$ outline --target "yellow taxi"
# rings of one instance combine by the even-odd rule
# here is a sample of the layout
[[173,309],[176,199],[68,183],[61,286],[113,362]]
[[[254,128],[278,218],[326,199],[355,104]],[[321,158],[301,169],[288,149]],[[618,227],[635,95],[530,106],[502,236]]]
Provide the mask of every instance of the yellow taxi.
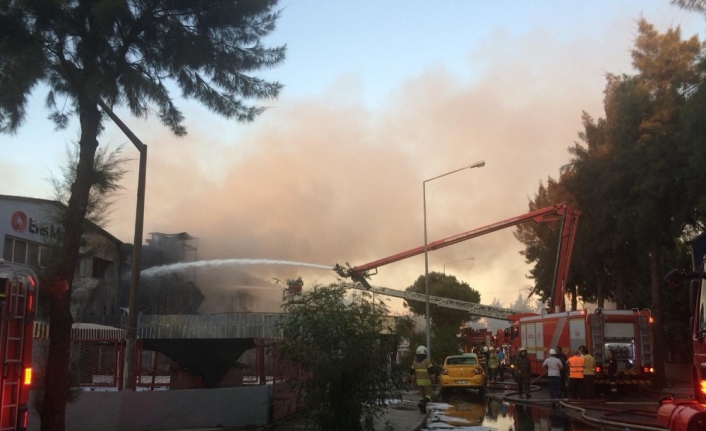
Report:
[[445,359],[440,378],[441,388],[442,392],[447,392],[453,389],[473,389],[478,390],[480,394],[484,394],[486,390],[487,384],[485,373],[477,354],[466,353],[466,354],[449,356]]

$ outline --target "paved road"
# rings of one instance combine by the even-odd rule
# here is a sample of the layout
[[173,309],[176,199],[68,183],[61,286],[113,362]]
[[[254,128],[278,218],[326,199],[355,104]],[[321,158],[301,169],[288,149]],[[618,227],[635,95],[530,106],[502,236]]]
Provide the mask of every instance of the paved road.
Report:
[[474,431],[489,430],[514,430],[557,429],[568,430],[579,429],[583,430],[624,429],[637,425],[657,430],[656,413],[659,407],[659,398],[667,394],[680,398],[689,397],[691,389],[688,384],[673,387],[657,392],[642,392],[634,394],[621,394],[617,402],[598,397],[593,400],[570,401],[564,399],[558,407],[549,397],[546,382],[540,379],[533,388],[531,400],[519,399],[511,384],[504,388],[499,387],[489,391],[488,397],[483,397],[473,391],[448,395],[430,405],[430,414],[423,429],[428,430],[454,429],[461,430],[471,426]]
[[[659,397],[668,394],[681,398],[689,396],[691,388],[686,384],[669,388],[660,392],[625,395],[617,403],[601,399],[586,401],[572,401],[564,400],[560,408],[552,408],[552,402],[549,398],[546,382],[540,379],[534,387],[531,400],[520,399],[515,395],[511,381],[505,389],[490,390],[487,396],[482,396],[473,391],[442,397],[438,393],[434,401],[428,405],[429,414],[422,414],[417,407],[418,395],[416,390],[401,391],[401,399],[391,400],[383,416],[377,423],[376,429],[382,431],[389,424],[399,431],[440,430],[454,429],[458,431],[470,426],[474,431],[497,430],[551,429],[556,426],[562,429],[601,430],[611,422],[622,423],[648,423],[653,427],[657,426],[654,417],[648,414],[657,411]],[[267,428],[274,431],[293,430],[304,428],[294,420],[279,427]],[[237,429],[209,428],[189,431],[234,431]]]

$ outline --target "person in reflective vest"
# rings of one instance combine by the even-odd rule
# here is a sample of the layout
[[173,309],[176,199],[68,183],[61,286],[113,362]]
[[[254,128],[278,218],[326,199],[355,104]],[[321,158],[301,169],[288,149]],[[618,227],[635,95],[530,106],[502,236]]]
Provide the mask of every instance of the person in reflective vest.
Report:
[[499,360],[496,351],[492,350],[489,357],[488,362],[489,373],[490,377],[490,381],[497,382],[497,374],[499,366]]
[[584,358],[580,355],[578,351],[574,351],[572,356],[568,360],[570,386],[572,399],[579,399],[583,398],[584,380],[583,382],[584,374]]
[[424,346],[419,346],[416,351],[416,357],[412,364],[412,368],[411,372],[414,377],[415,383],[420,392],[420,399],[418,406],[422,413],[426,413],[426,406],[432,397],[432,384],[431,377],[434,373],[433,365],[427,356],[427,348]]

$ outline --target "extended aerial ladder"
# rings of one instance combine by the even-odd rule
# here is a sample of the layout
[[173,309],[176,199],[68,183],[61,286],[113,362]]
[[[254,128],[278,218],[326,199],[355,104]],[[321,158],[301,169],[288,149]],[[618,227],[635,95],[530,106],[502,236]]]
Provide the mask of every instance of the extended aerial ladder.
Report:
[[552,303],[554,311],[561,312],[565,311],[565,286],[568,274],[576,232],[576,227],[580,211],[573,208],[567,202],[555,205],[540,209],[521,215],[432,242],[422,246],[405,251],[365,264],[352,267],[346,262],[346,267],[336,264],[333,269],[342,277],[348,278],[368,289],[372,288],[367,279],[376,274],[379,267],[430,251],[435,250],[529,221],[540,223],[562,221],[552,293]]
[[[429,303],[437,306],[465,311],[472,315],[502,320],[510,320],[508,316],[520,313],[515,310],[498,307],[488,306],[475,303],[434,296],[429,296]],[[371,286],[367,287],[357,283],[343,283],[344,287],[362,290],[384,295],[396,297],[414,301],[426,302],[426,295],[420,293],[397,290],[385,287]]]

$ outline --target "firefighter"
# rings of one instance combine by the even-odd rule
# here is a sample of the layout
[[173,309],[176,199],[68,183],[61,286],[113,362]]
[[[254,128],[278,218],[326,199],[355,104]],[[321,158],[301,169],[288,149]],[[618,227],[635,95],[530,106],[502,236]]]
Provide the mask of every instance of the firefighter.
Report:
[[489,358],[489,349],[487,345],[485,346],[483,346],[482,353],[483,359],[487,367],[488,362]]
[[617,374],[617,362],[615,358],[614,354],[612,350],[608,350],[606,354],[609,380],[610,396],[613,401],[618,400],[618,391],[616,378]]
[[418,404],[421,413],[426,413],[426,406],[429,401],[431,401],[432,393],[432,382],[431,377],[434,372],[434,367],[433,365],[427,356],[427,348],[424,346],[419,346],[416,351],[416,356],[412,364],[411,372],[414,377],[415,383],[420,392],[420,400]]
[[491,350],[490,356],[488,360],[488,364],[490,381],[497,382],[497,376],[499,365],[499,360],[495,350]]
[[514,358],[513,364],[515,371],[515,378],[518,388],[518,392],[520,399],[525,393],[526,399],[531,398],[530,390],[531,364],[529,359],[527,356],[527,351],[525,347],[520,347],[519,354]]

